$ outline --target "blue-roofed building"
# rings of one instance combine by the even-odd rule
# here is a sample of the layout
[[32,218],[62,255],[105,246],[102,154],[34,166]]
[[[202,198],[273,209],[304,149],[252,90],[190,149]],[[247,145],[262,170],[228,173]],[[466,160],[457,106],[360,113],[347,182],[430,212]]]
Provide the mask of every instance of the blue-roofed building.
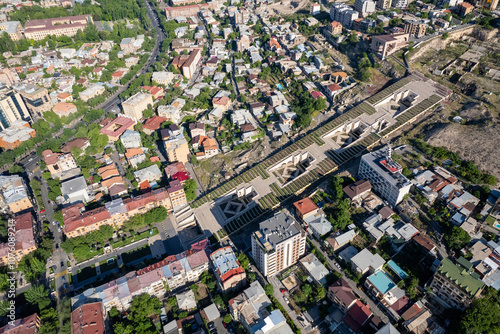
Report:
[[389,261],[388,261],[387,265],[391,271],[395,273],[399,278],[404,280],[408,275],[404,270],[400,267],[392,260],[391,260]]
[[385,272],[379,270],[377,271],[366,279],[365,286],[367,288],[372,292],[372,295],[380,299],[384,298],[385,295],[397,285],[389,278]]
[[211,262],[219,285],[222,291],[225,292],[231,290],[239,290],[243,288],[246,280],[246,275],[245,271],[240,264],[235,254],[230,246],[224,247],[217,250],[210,255]]
[[258,334],[292,334],[293,332],[287,323],[285,318],[280,310],[273,310],[268,317],[262,319],[256,324],[251,328],[253,333]]

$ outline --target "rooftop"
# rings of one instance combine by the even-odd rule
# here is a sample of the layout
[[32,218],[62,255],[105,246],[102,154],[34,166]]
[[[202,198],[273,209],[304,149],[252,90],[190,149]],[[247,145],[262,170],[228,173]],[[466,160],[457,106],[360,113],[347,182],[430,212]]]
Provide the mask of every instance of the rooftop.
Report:
[[367,278],[376,288],[381,293],[384,295],[397,285],[382,271],[376,271],[376,272]]
[[438,269],[438,272],[452,281],[461,288],[465,291],[471,296],[475,296],[484,286],[484,283],[478,279],[473,277],[469,271],[464,267],[458,264],[453,263],[449,258],[442,259],[442,261]]
[[235,254],[230,246],[229,246],[218,249],[210,255],[210,257],[214,268],[222,283],[235,275],[243,274],[245,271],[241,266]]
[[311,198],[307,197],[294,203],[293,204],[297,211],[298,211],[303,215],[305,215],[311,212],[318,210],[319,208],[314,202]]
[[258,238],[263,245],[268,244],[272,249],[276,245],[302,232],[302,231],[298,224],[292,217],[280,212],[271,218],[264,221],[259,224],[260,229],[257,231],[255,233]]

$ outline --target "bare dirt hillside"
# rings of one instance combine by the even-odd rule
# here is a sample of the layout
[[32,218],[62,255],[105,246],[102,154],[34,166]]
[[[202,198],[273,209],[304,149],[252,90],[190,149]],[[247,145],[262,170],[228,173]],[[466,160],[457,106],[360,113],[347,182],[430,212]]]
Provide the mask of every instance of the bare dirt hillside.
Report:
[[459,154],[464,159],[474,161],[481,170],[491,174],[500,179],[500,143],[500,126],[497,122],[492,122],[486,114],[485,117],[471,119],[466,124],[446,123],[434,127],[428,132],[426,141],[433,146],[437,146],[444,147]]

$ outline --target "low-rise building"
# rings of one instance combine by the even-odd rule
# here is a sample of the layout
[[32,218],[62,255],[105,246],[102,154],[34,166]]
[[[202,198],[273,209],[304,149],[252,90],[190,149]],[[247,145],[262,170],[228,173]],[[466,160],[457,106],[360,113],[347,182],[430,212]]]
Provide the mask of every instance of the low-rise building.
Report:
[[126,130],[133,130],[134,126],[135,126],[136,122],[135,118],[132,118],[124,116],[118,116],[117,118],[111,121],[105,126],[100,130],[101,134],[107,135],[110,142],[116,142],[120,137]]
[[18,263],[23,257],[36,250],[37,248],[34,238],[33,230],[33,226],[35,222],[30,211],[13,218],[15,225],[9,225],[14,231],[15,236],[13,244],[9,243],[0,243],[0,265],[6,265],[9,263]]
[[341,278],[328,288],[327,298],[331,301],[345,314],[356,302],[358,298],[355,294],[353,289],[345,279]]
[[10,127],[7,128],[0,132],[0,147],[6,150],[12,150],[20,146],[24,142],[29,140],[35,137],[36,133],[35,129],[31,128],[29,123],[25,121],[21,120],[17,120],[10,124]]
[[130,149],[126,149],[125,156],[128,162],[132,167],[137,168],[138,165],[146,160],[146,156],[144,152],[141,148],[134,148]]
[[77,112],[77,107],[72,103],[60,102],[56,104],[55,104],[53,108],[53,111],[60,117],[64,117]]
[[151,184],[156,184],[156,181],[160,181],[162,177],[162,173],[158,166],[155,164],[151,165],[151,166],[138,170],[134,172],[134,176],[139,184],[143,184],[142,183],[147,181]]
[[94,84],[94,85],[81,92],[79,92],[79,97],[85,102],[86,102],[91,99],[103,94],[106,90],[104,86],[98,84]]
[[64,153],[71,153],[72,148],[77,148],[81,150],[83,155],[84,151],[85,153],[86,148],[90,147],[90,141],[86,138],[77,138],[67,143],[61,147],[61,152]]
[[152,116],[154,117],[149,118],[144,122],[143,127],[143,132],[149,135],[153,134],[153,132],[158,131],[156,130],[160,129],[161,125],[169,119],[159,116]]
[[1,191],[0,204],[1,208],[6,211],[7,207],[11,212],[16,213],[22,212],[26,210],[31,209],[33,205],[28,194],[27,187],[22,177],[15,175],[7,175],[9,176],[0,175],[0,193]]
[[71,153],[55,153],[48,149],[44,151],[43,150],[42,155],[48,169],[51,174],[52,178],[61,178],[62,174],[71,170],[78,168],[76,162]]
[[86,203],[92,199],[93,195],[92,191],[87,185],[85,178],[81,176],[66,181],[61,184],[61,192],[65,202],[70,203],[75,203],[79,202]]
[[20,21],[8,21],[0,23],[0,32],[8,34],[12,41],[17,41],[21,39],[22,37],[22,31],[23,29],[21,24]]
[[105,334],[106,332],[104,320],[105,318],[103,314],[103,306],[102,302],[95,302],[82,305],[78,307],[71,312],[71,334],[87,334],[91,333],[96,334]]
[[311,253],[299,260],[300,263],[305,270],[312,278],[316,283],[322,285],[326,285],[326,276],[330,273],[328,269],[321,263],[315,255]]
[[372,37],[371,49],[378,55],[383,59],[385,59],[407,45],[409,41],[409,33],[401,33],[403,34],[381,35],[377,35]]
[[161,71],[159,72],[154,72],[152,73],[152,77],[151,79],[153,83],[167,87],[172,83],[175,77],[175,75],[171,72]]
[[368,272],[373,273],[378,270],[380,270],[385,263],[385,260],[378,254],[372,254],[369,250],[365,248],[360,252],[350,259],[353,271],[358,272],[356,273],[364,274]]
[[358,333],[361,329],[363,327],[368,324],[369,321],[373,314],[370,309],[368,304],[364,304],[358,299],[353,306],[349,309],[343,319],[343,320],[347,325],[354,333]]
[[227,246],[219,249],[213,252],[210,257],[217,281],[222,291],[224,292],[241,290],[246,284],[246,274],[231,247]]
[[127,129],[120,137],[120,140],[123,145],[126,149],[136,148],[140,148],[142,145],[141,140],[141,136],[139,132]]
[[349,185],[343,188],[343,191],[348,198],[352,201],[354,202],[358,200],[364,196],[366,194],[371,191],[372,187],[369,181],[362,179],[356,182]]

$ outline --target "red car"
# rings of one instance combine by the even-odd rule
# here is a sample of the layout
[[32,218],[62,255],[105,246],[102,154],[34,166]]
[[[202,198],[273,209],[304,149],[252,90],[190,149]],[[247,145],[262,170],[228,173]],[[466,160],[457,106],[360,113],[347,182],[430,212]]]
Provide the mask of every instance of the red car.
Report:
[[282,293],[286,292],[288,290],[284,288],[281,288],[280,291]]
[[41,210],[40,213],[43,213],[47,210]]

